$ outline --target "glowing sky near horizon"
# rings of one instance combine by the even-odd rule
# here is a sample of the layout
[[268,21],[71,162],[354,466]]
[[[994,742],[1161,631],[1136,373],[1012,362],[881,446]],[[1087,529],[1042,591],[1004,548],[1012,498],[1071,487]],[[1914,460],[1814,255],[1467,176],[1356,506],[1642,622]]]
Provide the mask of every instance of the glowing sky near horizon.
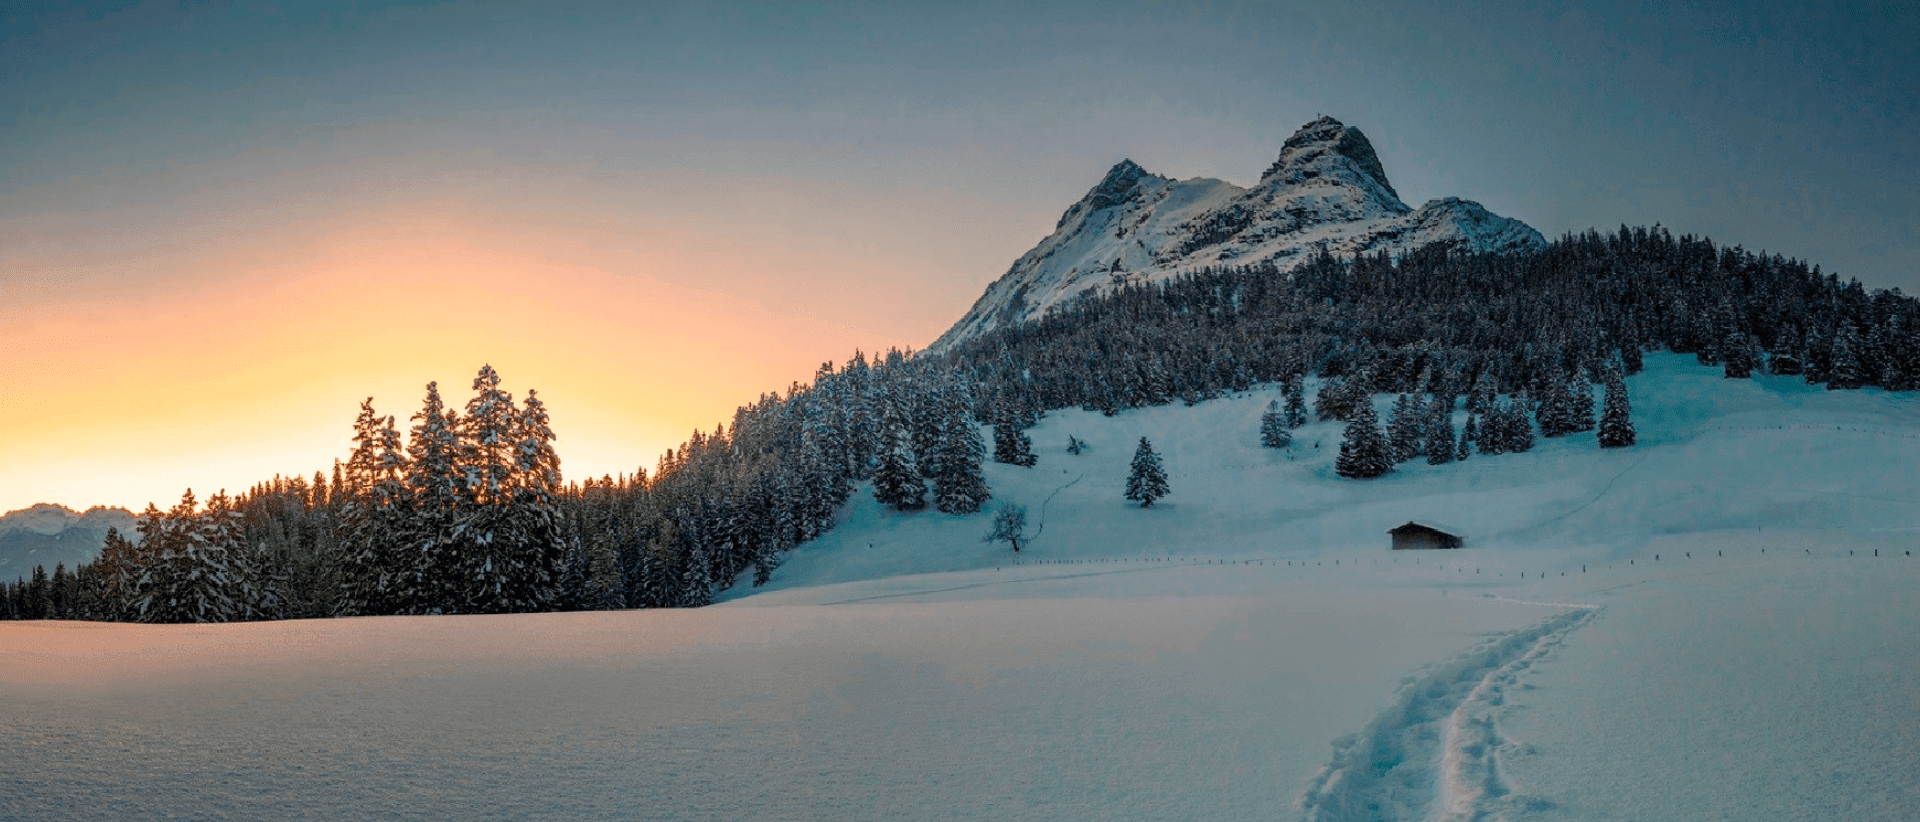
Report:
[[1919,16],[1908,3],[1830,11],[1789,4],[1722,14],[1641,2],[1597,13],[1578,3],[1486,4],[1469,13],[1367,3],[838,3],[24,2],[0,10],[0,512],[43,502],[141,506],[328,467],[345,452],[360,399],[405,421],[433,379],[457,406],[481,363],[491,363],[518,396],[536,387],[551,409],[569,479],[651,467],[664,449],[853,351],[926,346],[1122,156],[1162,174],[1252,183],[1294,128],[1324,112],[1365,130],[1405,200],[1466,196],[1548,233],[1650,223],[1812,261],[1870,286],[1920,290]]

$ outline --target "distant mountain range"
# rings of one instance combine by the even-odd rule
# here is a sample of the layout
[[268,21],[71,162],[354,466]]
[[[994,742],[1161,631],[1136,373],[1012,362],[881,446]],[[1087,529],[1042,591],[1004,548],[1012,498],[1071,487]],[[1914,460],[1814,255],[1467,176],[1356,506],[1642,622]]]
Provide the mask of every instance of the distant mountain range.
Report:
[[1493,214],[1474,201],[1451,197],[1430,201],[1416,209],[1399,200],[1369,140],[1357,129],[1325,116],[1302,127],[1284,143],[1280,156],[1251,189],[1208,178],[1177,180],[1150,173],[1130,160],[1123,160],[1062,216],[1053,233],[1020,258],[931,349],[939,350],[994,329],[1032,320],[1083,292],[1116,285],[1162,280],[1200,268],[1271,261],[1284,270],[1312,257],[1320,248],[1340,257],[1382,250],[1398,254],[1440,241],[1475,251],[1504,251],[1544,247],[1543,235],[1523,222]]
[[108,528],[117,528],[130,539],[134,538],[135,517],[131,512],[119,508],[93,507],[81,514],[58,504],[38,504],[28,508],[9,512],[0,518],[0,580],[8,581],[29,576],[36,565],[43,565],[51,574],[57,563],[65,563],[69,571],[97,557]]

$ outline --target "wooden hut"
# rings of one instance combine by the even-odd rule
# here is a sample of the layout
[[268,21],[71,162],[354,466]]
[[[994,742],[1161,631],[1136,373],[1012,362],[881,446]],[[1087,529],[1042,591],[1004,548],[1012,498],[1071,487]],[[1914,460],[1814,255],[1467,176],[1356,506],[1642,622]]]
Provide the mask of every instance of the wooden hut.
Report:
[[1456,529],[1429,523],[1410,521],[1389,531],[1392,536],[1392,550],[1419,549],[1452,549],[1461,547],[1465,535]]

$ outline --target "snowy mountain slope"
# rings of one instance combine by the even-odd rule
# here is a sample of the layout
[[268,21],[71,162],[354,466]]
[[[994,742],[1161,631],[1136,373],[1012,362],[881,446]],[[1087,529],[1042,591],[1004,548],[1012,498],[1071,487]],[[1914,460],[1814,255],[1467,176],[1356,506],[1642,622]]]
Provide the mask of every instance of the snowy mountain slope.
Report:
[[29,574],[35,565],[42,565],[50,572],[61,562],[71,570],[97,556],[108,529],[115,527],[132,540],[135,521],[131,512],[117,508],[95,507],[83,513],[73,511],[63,506],[42,503],[0,516],[0,578],[9,581]]
[[1398,254],[1435,242],[1452,242],[1474,250],[1500,251],[1543,246],[1545,238],[1524,223],[1490,213],[1476,202],[1449,197],[1412,208],[1398,198],[1369,140],[1357,129],[1324,116],[1304,126],[1285,142],[1279,157],[1254,186],[1245,189],[1210,177],[1178,181],[1150,173],[1130,160],[1123,160],[1064,214],[1053,232],[991,285],[966,315],[931,347],[935,351],[990,330],[1036,318],[1080,293],[1111,285],[1159,280],[1201,267],[1272,260],[1282,271],[1312,256],[1320,247],[1340,257],[1380,250]]
[[[1520,552],[1563,564],[1562,552],[1608,556],[1634,550],[1665,534],[1751,528],[1862,531],[1920,529],[1920,504],[1911,493],[1920,456],[1920,402],[1910,393],[1827,391],[1792,376],[1731,380],[1683,355],[1650,354],[1644,372],[1628,379],[1640,444],[1630,448],[1600,450],[1592,432],[1538,440],[1534,450],[1435,466],[1413,461],[1377,481],[1341,480],[1333,470],[1343,426],[1309,421],[1286,450],[1258,448],[1259,416],[1281,390],[1275,385],[1191,407],[1171,405],[1128,411],[1111,418],[1076,409],[1051,412],[1030,432],[1040,461],[1033,469],[987,463],[987,477],[995,500],[1027,505],[1030,525],[1026,560],[1084,560],[1152,556],[1285,557],[1354,550],[1366,555],[1386,544],[1384,530],[1409,520],[1434,519],[1467,529],[1469,549]],[[775,590],[1005,564],[1007,549],[979,542],[985,518],[897,512],[875,504],[865,488],[854,494],[837,529],[796,549],[769,585]],[[1173,494],[1143,512],[1120,498],[1134,446],[1142,435],[1151,439],[1168,469]],[[1079,457],[1063,451],[1069,435],[1091,443]],[[1384,420],[1392,397],[1374,398]],[[722,596],[750,598],[751,589],[739,587]]]

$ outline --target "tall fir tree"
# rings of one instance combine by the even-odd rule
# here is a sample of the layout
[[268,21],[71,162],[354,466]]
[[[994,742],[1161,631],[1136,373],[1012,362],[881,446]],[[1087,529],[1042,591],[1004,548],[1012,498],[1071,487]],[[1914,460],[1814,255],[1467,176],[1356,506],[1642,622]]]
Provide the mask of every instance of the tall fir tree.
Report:
[[1515,395],[1511,398],[1507,414],[1508,438],[1506,449],[1511,453],[1523,453],[1531,450],[1535,443],[1535,434],[1528,409],[1530,402],[1528,397],[1523,393]]
[[1729,329],[1720,345],[1723,362],[1723,376],[1728,379],[1750,379],[1757,364],[1757,356],[1746,334],[1735,328]]
[[1306,423],[1306,407],[1304,397],[1304,378],[1296,372],[1287,378],[1284,391],[1286,401],[1284,413],[1285,426],[1290,429],[1296,429]]
[[500,388],[500,377],[488,364],[483,366],[472,383],[473,397],[468,401],[459,429],[461,489],[461,505],[453,528],[455,561],[446,608],[459,613],[506,613],[512,608],[507,593],[512,584],[507,575],[514,569],[512,554],[519,548],[511,519],[515,437],[518,414],[512,396]]
[[1535,412],[1541,436],[1554,439],[1569,432],[1569,397],[1564,379],[1550,379],[1547,384],[1542,400]]
[[376,414],[370,397],[362,402],[355,424],[354,447],[346,466],[348,489],[342,509],[342,570],[346,584],[339,612],[350,615],[373,615],[394,613],[402,572],[399,553],[400,531],[410,512],[406,510],[405,459],[391,418]]
[[1420,419],[1424,409],[1419,408],[1411,394],[1402,393],[1397,398],[1390,414],[1387,429],[1387,446],[1389,459],[1395,464],[1412,460],[1420,451]]
[[459,422],[454,412],[445,408],[435,382],[429,382],[421,410],[412,417],[408,449],[409,463],[406,481],[413,500],[412,515],[396,539],[398,560],[394,565],[400,576],[395,605],[399,613],[430,613],[441,609],[456,593],[460,559],[454,533],[456,522],[463,510],[461,492]]
[[939,454],[939,470],[934,481],[935,507],[944,514],[968,514],[978,512],[991,495],[984,478],[982,462],[985,456],[984,442],[972,418],[970,397],[966,386],[955,384],[948,387],[944,394],[943,422],[940,435]]
[[1381,431],[1371,400],[1364,397],[1354,408],[1344,433],[1336,463],[1336,472],[1339,476],[1351,479],[1368,479],[1380,477],[1392,470],[1393,463],[1386,438]]
[[1037,457],[1032,451],[1031,438],[1016,425],[1014,412],[1004,409],[993,426],[995,443],[993,458],[995,462],[1006,464],[1030,467],[1037,463]]
[[1860,341],[1856,327],[1850,322],[1843,322],[1834,337],[1832,345],[1831,368],[1827,383],[1828,390],[1850,390],[1862,388],[1866,381],[1866,372],[1859,355]]
[[873,492],[876,501],[903,511],[923,508],[926,503],[926,488],[916,461],[912,438],[904,410],[897,398],[888,396],[882,418],[880,448],[874,473]]
[[1443,394],[1435,396],[1426,430],[1426,443],[1427,461],[1429,465],[1443,465],[1454,461],[1456,456],[1456,444],[1451,419],[1451,398]]
[[1125,499],[1140,502],[1142,508],[1151,507],[1156,500],[1167,496],[1171,491],[1160,456],[1154,451],[1147,437],[1142,437],[1133,457],[1125,491]]
[[566,547],[558,507],[558,496],[562,487],[560,460],[551,443],[555,437],[547,409],[535,390],[530,390],[514,421],[513,436],[515,443],[508,531],[511,540],[502,594],[506,610],[525,612],[545,610],[555,602]]
[[1606,375],[1605,384],[1604,406],[1599,425],[1598,438],[1599,445],[1604,448],[1628,447],[1636,443],[1636,433],[1630,418],[1631,412],[1629,399],[1625,382],[1617,369],[1609,369]]
[[1595,425],[1595,407],[1592,384],[1584,368],[1577,370],[1570,385],[1569,428],[1571,432],[1584,432],[1593,430]]

